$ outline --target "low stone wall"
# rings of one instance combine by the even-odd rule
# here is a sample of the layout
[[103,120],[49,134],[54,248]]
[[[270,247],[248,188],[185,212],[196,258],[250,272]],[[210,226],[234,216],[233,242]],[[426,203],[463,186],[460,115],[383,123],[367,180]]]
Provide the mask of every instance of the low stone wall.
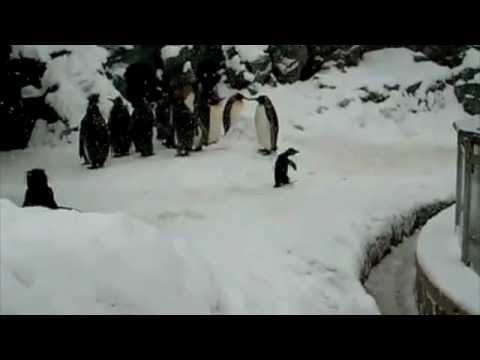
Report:
[[440,291],[428,277],[417,260],[416,262],[417,274],[415,288],[416,300],[419,314],[424,315],[471,315],[466,311],[464,310],[445,294]]
[[361,272],[361,281],[363,285],[366,282],[372,269],[380,263],[384,258],[390,254],[392,247],[397,246],[402,243],[404,239],[413,235],[417,230],[422,228],[430,219],[445,209],[453,205],[456,201],[440,201],[433,204],[419,207],[405,215],[401,215],[394,221],[392,227],[377,237],[375,242],[367,249],[363,266]]

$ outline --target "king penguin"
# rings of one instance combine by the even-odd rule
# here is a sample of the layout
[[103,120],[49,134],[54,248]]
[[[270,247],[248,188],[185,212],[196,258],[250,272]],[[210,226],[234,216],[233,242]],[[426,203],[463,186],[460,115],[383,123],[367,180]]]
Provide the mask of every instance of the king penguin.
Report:
[[244,103],[245,98],[241,93],[237,93],[228,100],[225,106],[223,114],[223,120],[225,135],[229,132],[229,130],[239,122],[239,118],[244,108],[245,102]]
[[269,155],[273,152],[277,152],[277,144],[279,132],[279,123],[276,111],[270,99],[266,96],[261,96],[255,100],[259,103],[258,104],[255,117],[255,121],[259,146],[259,152],[265,155]]
[[211,97],[209,100],[209,113],[210,119],[209,123],[208,140],[208,145],[214,144],[219,142],[221,138],[224,133],[224,126],[223,115],[221,106],[222,104],[222,99],[215,97]]

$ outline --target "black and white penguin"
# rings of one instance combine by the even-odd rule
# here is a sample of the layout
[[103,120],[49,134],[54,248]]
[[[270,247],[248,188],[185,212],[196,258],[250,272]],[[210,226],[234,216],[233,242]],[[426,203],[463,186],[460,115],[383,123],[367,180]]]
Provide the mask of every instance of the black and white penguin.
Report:
[[[188,156],[194,145],[194,141],[196,126],[196,121],[194,113],[192,111],[193,106],[192,104],[194,100],[191,95],[186,93],[185,89],[177,89],[174,93],[174,102],[172,112],[175,133],[175,138],[177,153],[178,156]],[[197,136],[197,142],[199,137]]]
[[279,132],[279,123],[277,114],[272,102],[267,96],[261,96],[256,99],[258,103],[255,116],[255,120],[257,135],[259,146],[259,152],[266,155],[270,155],[272,152],[276,152]]
[[236,125],[239,121],[240,116],[244,108],[246,98],[242,94],[238,93],[229,98],[225,106],[223,113],[223,118],[224,132],[226,136],[231,128]]
[[90,169],[95,169],[103,167],[108,157],[110,150],[110,138],[107,124],[100,111],[98,106],[99,100],[99,94],[93,94],[88,99],[89,103],[86,114],[81,123],[80,134],[80,157],[85,159],[86,164],[90,164]]
[[113,99],[109,99],[114,105],[111,110],[108,123],[110,134],[112,148],[114,157],[121,157],[129,155],[132,142],[130,131],[131,124],[130,123],[130,114],[121,97],[118,97]]
[[275,188],[279,188],[290,184],[290,179],[288,176],[288,168],[291,167],[297,172],[297,165],[293,161],[289,159],[292,156],[299,154],[298,150],[291,148],[282,154],[278,156],[275,166],[275,171],[274,175],[275,181]]
[[194,124],[193,122],[194,130],[192,145],[192,150],[197,151],[201,151],[203,147],[205,134],[205,128],[203,127],[199,117],[198,111],[197,97],[195,91],[189,87],[187,89],[188,94],[185,100],[185,104],[188,108],[192,114],[194,118]]
[[136,151],[140,153],[142,157],[149,157],[154,155],[153,144],[153,138],[154,116],[153,112],[146,100],[144,99],[134,104],[134,109],[131,122],[132,124],[132,136]]
[[209,118],[208,141],[208,145],[218,143],[221,139],[225,132],[224,127],[224,121],[222,109],[222,100],[217,96],[211,96],[209,99]]
[[197,112],[204,129],[203,145],[208,146],[219,142],[224,132],[223,119],[223,114],[221,106],[222,104],[222,99],[218,96],[214,90],[207,92],[201,84],[197,87]]

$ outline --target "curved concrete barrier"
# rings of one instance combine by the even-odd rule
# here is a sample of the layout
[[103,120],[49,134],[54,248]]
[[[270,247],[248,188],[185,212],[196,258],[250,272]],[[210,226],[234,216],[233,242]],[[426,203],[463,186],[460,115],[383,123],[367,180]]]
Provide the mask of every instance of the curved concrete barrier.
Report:
[[390,254],[392,247],[397,246],[402,243],[404,239],[413,235],[417,230],[421,228],[433,217],[445,209],[453,205],[455,201],[438,201],[432,204],[417,207],[405,214],[396,217],[392,222],[392,226],[383,233],[377,236],[376,241],[367,248],[363,265],[361,271],[360,279],[363,285],[366,282],[372,269],[380,263],[386,256]]
[[423,230],[418,238],[417,259],[416,300],[420,314],[425,315],[480,315],[480,277],[471,269],[464,265],[461,259],[461,247],[460,242],[454,231],[454,208],[452,207],[433,219]]

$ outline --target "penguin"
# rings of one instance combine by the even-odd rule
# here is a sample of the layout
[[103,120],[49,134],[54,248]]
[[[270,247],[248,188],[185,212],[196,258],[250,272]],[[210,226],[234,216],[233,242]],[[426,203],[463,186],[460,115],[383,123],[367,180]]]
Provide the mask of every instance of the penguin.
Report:
[[97,169],[103,167],[108,157],[110,150],[110,138],[107,124],[100,111],[98,106],[99,100],[99,94],[93,94],[88,99],[89,103],[85,117],[81,120],[80,139],[80,157],[85,159],[86,164],[90,165],[89,169]]
[[290,184],[290,180],[288,176],[288,170],[289,166],[293,168],[297,172],[297,165],[293,161],[289,159],[290,156],[294,156],[300,153],[298,150],[291,148],[282,154],[278,156],[275,166],[275,175],[274,173],[275,181],[275,188],[279,188]]
[[223,100],[215,96],[209,97],[209,119],[208,140],[207,145],[211,145],[220,142],[222,135],[224,135],[224,122],[222,109],[221,105]]
[[224,132],[223,125],[223,113],[221,108],[222,100],[213,89],[206,93],[201,83],[197,87],[197,112],[203,127],[204,134],[203,145],[208,146],[219,142]]
[[[177,153],[178,156],[188,156],[194,145],[198,145],[199,140],[202,136],[195,133],[198,128],[198,124],[196,120],[195,115],[192,111],[194,107],[194,96],[190,93],[186,96],[186,89],[177,89],[174,94],[174,104],[172,114],[174,123]],[[193,144],[196,140],[197,144]]]
[[55,210],[59,208],[55,200],[53,190],[49,185],[47,175],[43,169],[33,169],[28,171],[26,176],[27,188],[23,205],[23,207],[44,207]]
[[109,99],[114,105],[110,112],[108,125],[109,127],[112,148],[114,156],[115,157],[129,156],[132,140],[129,132],[130,128],[130,114],[121,97],[118,97],[114,99]]
[[191,87],[187,87],[186,91],[188,94],[185,100],[185,104],[193,115],[194,117],[194,124],[193,122],[194,130],[192,148],[193,151],[200,151],[203,149],[204,139],[206,131],[200,119],[198,114],[198,110],[197,97],[195,92]]
[[279,132],[279,123],[276,111],[270,99],[266,96],[261,96],[255,99],[258,103],[255,117],[255,121],[259,146],[259,152],[265,155],[269,155],[273,152],[277,152],[277,144]]
[[169,97],[168,94],[164,93],[157,103],[155,111],[155,125],[157,129],[157,140],[164,141],[164,145],[168,147],[167,144],[167,140],[168,140],[172,130],[171,131],[170,117],[171,117]]
[[238,93],[229,98],[226,103],[223,114],[223,118],[224,132],[226,136],[229,131],[239,120],[239,116],[244,108],[246,98],[242,94]]
[[153,146],[153,136],[154,116],[152,111],[145,99],[134,104],[134,110],[132,114],[132,136],[136,151],[140,153],[142,157],[149,157],[154,155]]

